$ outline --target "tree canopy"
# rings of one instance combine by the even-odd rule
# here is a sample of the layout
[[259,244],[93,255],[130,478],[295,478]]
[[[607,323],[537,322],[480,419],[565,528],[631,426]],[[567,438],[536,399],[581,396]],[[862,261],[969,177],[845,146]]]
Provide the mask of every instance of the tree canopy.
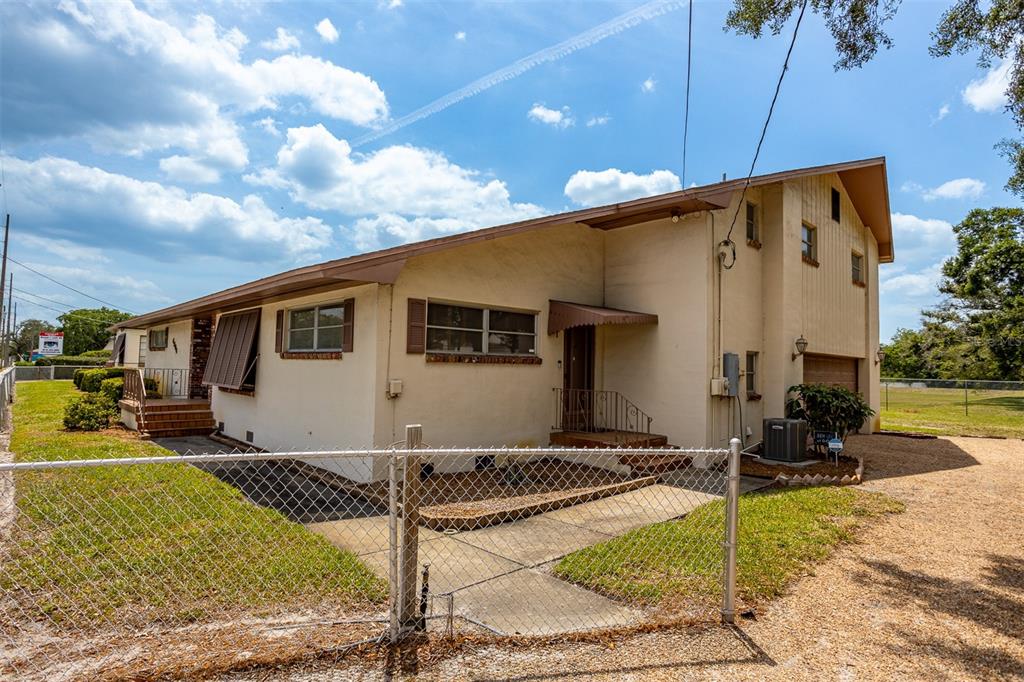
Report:
[[944,262],[939,290],[947,297],[940,305],[926,312],[924,324],[920,330],[899,330],[887,346],[882,371],[886,376],[940,378],[1024,380],[1024,209],[1011,208],[974,209],[953,229],[957,239],[957,253]]
[[111,337],[111,332],[107,330],[112,324],[131,318],[130,314],[105,307],[89,309],[76,309],[58,316],[64,336],[64,355],[78,355],[86,351],[102,349]]
[[[890,48],[894,40],[884,31],[885,24],[895,16],[902,0],[735,0],[726,22],[726,28],[757,38],[767,29],[773,34],[779,34],[789,18],[806,2],[811,10],[821,16],[834,39],[838,56],[835,66],[836,70],[857,68],[871,60],[881,48]],[[1019,0],[956,0],[944,14],[931,34],[932,42],[929,52],[933,57],[946,57],[978,50],[978,65],[988,69],[995,60],[1010,60],[1010,76],[1007,107],[1019,130],[1024,130],[1024,4]],[[997,142],[996,147],[1012,164],[1012,174],[1006,185],[1008,190],[1024,196],[1024,139],[1005,139]]]

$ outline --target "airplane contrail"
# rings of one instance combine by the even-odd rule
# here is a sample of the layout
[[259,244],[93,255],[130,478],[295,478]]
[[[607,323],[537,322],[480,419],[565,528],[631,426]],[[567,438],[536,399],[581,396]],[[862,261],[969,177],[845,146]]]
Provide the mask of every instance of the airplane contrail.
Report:
[[559,43],[536,52],[509,65],[484,76],[406,115],[394,120],[381,128],[358,138],[352,143],[352,147],[360,147],[390,134],[441,111],[463,100],[476,95],[501,83],[513,79],[542,64],[559,60],[579,50],[593,45],[607,38],[687,5],[685,0],[652,0],[652,1]]

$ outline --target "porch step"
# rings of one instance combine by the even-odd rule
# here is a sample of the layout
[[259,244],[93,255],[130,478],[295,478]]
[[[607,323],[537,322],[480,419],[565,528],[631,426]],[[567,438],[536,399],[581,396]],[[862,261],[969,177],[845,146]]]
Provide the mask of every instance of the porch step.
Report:
[[632,471],[638,474],[655,475],[686,467],[691,463],[691,459],[688,455],[666,453],[665,455],[646,456],[642,455],[625,455],[619,458],[620,463],[631,467]]
[[145,439],[181,437],[192,436],[207,436],[214,432],[215,428],[185,428],[181,429],[147,429],[140,432],[140,436]]
[[143,436],[148,438],[163,437],[175,437],[195,435],[208,435],[216,430],[216,423],[208,400],[198,400],[160,399],[146,402],[144,413],[141,420]]
[[656,448],[668,446],[668,439],[666,435],[610,431],[592,432],[558,431],[550,433],[550,443],[557,446],[583,448],[602,448],[613,447],[636,448]]
[[204,419],[212,419],[213,415],[211,410],[208,409],[204,410],[185,410],[173,411],[151,412],[147,410],[145,413],[145,421],[148,423],[153,423],[169,421]]

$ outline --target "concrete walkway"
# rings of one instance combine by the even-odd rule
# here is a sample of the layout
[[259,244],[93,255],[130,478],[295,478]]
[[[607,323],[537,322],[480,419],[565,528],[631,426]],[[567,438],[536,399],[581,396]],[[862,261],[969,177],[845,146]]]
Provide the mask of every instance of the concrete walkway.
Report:
[[[623,626],[641,619],[640,611],[554,577],[550,569],[559,559],[576,550],[617,537],[635,528],[679,517],[718,496],[681,487],[659,484],[614,496],[549,512],[518,521],[471,531],[444,533],[420,528],[419,564],[430,564],[430,593],[436,598],[432,606],[433,613],[447,613],[447,594],[453,595],[454,614],[503,634],[546,635],[593,628]],[[379,516],[306,525],[340,547],[355,553],[382,578],[388,576],[388,517]],[[744,481],[745,490],[760,486],[755,479]]]

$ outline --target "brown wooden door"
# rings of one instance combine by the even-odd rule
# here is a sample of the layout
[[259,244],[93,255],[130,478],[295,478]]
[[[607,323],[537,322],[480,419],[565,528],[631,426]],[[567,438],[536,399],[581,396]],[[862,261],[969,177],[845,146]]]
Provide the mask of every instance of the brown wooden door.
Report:
[[811,384],[838,385],[855,392],[859,392],[858,377],[858,360],[853,358],[808,354],[804,355],[804,383]]
[[566,329],[564,333],[563,387],[563,430],[572,431],[594,431],[593,406],[593,396],[595,353],[595,326],[580,326]]

